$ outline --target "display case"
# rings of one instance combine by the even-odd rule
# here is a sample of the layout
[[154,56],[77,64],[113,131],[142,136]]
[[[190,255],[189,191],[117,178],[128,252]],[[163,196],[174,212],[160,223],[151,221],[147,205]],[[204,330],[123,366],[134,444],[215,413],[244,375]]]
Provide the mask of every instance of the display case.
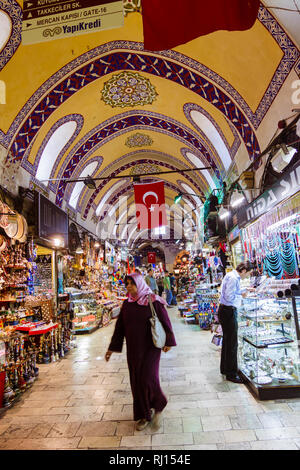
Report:
[[300,386],[299,329],[298,313],[300,308],[300,302],[294,296],[279,298],[272,294],[260,293],[244,299],[238,313],[239,326],[238,331],[239,336],[238,355],[240,376],[259,399],[264,400],[284,398],[300,397]]
[[69,300],[72,306],[73,314],[72,325],[72,329],[73,333],[77,334],[84,333],[90,333],[98,329],[101,323],[102,317],[102,313],[96,301],[95,294],[93,291],[79,291],[77,292],[72,290],[72,292],[69,292]]

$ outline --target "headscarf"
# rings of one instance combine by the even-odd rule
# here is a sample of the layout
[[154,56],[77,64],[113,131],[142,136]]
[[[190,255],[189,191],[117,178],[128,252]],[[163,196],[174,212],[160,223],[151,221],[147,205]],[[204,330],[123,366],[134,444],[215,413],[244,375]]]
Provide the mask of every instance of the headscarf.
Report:
[[128,275],[128,277],[133,279],[137,287],[137,297],[135,298],[130,294],[128,294],[128,301],[131,302],[136,302],[140,305],[147,306],[149,302],[149,294],[151,294],[151,298],[152,302],[157,301],[167,306],[167,302],[161,297],[153,293],[153,292],[150,287],[149,287],[145,281],[143,276],[139,273],[135,272]]

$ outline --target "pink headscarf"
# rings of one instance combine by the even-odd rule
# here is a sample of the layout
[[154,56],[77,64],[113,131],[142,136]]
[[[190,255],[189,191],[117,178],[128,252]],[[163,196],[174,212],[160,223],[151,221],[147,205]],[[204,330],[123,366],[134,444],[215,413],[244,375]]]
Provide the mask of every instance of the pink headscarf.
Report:
[[131,277],[134,281],[137,287],[137,297],[135,298],[130,294],[128,294],[128,300],[129,302],[133,302],[138,301],[136,302],[140,305],[147,306],[149,301],[148,298],[149,294],[151,294],[151,298],[152,302],[157,301],[167,306],[167,302],[161,297],[153,293],[153,292],[150,287],[149,287],[145,281],[143,276],[139,273],[134,273],[128,274],[128,277]]

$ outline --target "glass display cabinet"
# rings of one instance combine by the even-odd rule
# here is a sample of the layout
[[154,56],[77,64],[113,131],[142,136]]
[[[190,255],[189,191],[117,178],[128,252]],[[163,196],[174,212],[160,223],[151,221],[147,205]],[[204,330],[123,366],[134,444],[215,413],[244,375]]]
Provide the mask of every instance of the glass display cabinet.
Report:
[[73,333],[77,334],[86,333],[91,333],[99,328],[101,322],[102,314],[101,310],[97,304],[94,296],[94,292],[90,292],[74,292],[70,293],[70,301],[71,301],[74,313],[74,317],[72,321],[72,327]]
[[238,313],[239,328],[238,330],[239,338],[238,355],[240,376],[258,398],[264,400],[300,397],[300,368],[299,345],[300,335],[298,315],[300,311],[300,298],[295,291],[288,297],[278,298],[273,295],[265,293],[253,295],[244,299]]

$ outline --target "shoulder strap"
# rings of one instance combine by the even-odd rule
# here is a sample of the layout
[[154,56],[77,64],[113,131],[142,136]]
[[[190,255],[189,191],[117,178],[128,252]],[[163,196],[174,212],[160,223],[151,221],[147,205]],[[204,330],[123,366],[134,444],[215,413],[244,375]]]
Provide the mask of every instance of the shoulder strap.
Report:
[[149,303],[153,319],[154,318],[157,316],[153,303],[151,298],[151,294],[149,294],[148,300],[149,298]]

